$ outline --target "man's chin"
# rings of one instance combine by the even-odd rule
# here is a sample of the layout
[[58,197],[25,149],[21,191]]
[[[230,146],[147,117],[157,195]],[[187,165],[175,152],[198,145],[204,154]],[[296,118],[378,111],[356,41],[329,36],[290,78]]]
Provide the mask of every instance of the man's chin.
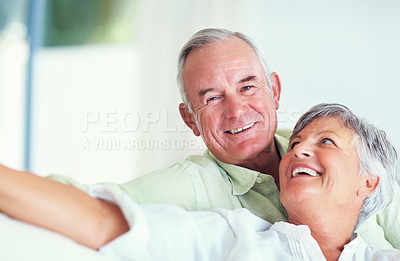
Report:
[[228,151],[233,155],[236,155],[237,158],[246,159],[250,159],[255,157],[265,150],[266,146],[262,146],[265,144],[257,143],[240,143],[242,144],[238,144],[235,146],[230,147]]
[[213,153],[218,159],[226,163],[237,165],[241,165],[256,158],[259,153],[252,150],[240,149],[234,149],[229,151],[229,153],[222,153],[218,155],[218,156]]

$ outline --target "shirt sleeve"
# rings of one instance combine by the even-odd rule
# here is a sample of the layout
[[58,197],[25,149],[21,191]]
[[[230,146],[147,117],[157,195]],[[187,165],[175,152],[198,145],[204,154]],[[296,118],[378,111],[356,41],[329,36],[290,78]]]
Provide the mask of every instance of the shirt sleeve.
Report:
[[176,163],[170,167],[155,171],[139,177],[121,185],[120,186],[129,196],[134,202],[142,204],[151,204],[155,203],[160,204],[170,204],[180,206],[187,210],[195,210],[199,208],[198,204],[205,192],[199,191],[200,186],[198,180],[201,175],[190,163],[186,162],[184,163]]
[[360,234],[368,244],[370,244],[378,248],[384,249],[388,249],[395,248],[400,249],[400,218],[399,220],[400,212],[400,188],[397,182],[394,186],[394,195],[392,203],[384,210],[380,213],[372,216],[367,219],[358,227],[356,232]]
[[362,236],[367,243],[381,249],[393,249],[393,247],[385,237],[385,233],[382,226],[379,225],[377,221],[377,215],[373,215],[368,218],[362,222],[356,230],[356,232]]
[[102,247],[99,251],[106,255],[114,258],[117,260],[172,260],[177,261],[182,260],[222,260],[226,256],[233,245],[235,239],[235,235],[226,219],[217,212],[188,212],[177,206],[165,205],[139,205],[135,203],[124,193],[112,187],[105,185],[96,185],[91,187],[87,190],[90,195],[110,201],[118,205],[123,213],[130,227],[129,231]]
[[51,174],[47,176],[46,177],[46,178],[62,183],[67,185],[72,186],[81,190],[84,190],[88,188],[88,185],[80,183],[80,182],[73,178],[65,175],[55,174]]
[[[204,192],[200,190],[201,186],[200,172],[199,168],[193,167],[191,162],[186,161],[182,163],[177,163],[169,167],[151,172],[147,174],[138,177],[128,182],[122,184],[118,184],[109,182],[105,183],[99,183],[97,184],[112,186],[116,189],[125,193],[130,197],[132,201],[142,204],[153,203],[178,205],[188,210],[195,210],[201,208],[203,204],[202,204]],[[86,190],[89,186],[78,182],[78,181],[70,177],[62,175],[52,174],[46,177],[47,178],[75,187],[82,190]]]
[[395,248],[400,249],[400,217],[400,187],[398,183],[395,183],[394,188],[394,195],[392,203],[381,213],[377,217],[377,221],[384,230],[385,237],[391,244]]

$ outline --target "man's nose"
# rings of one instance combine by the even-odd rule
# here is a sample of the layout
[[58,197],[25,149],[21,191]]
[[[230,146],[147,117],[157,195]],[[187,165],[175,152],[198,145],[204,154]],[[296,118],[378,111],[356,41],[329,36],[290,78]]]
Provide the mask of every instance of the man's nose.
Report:
[[231,96],[225,98],[225,111],[227,118],[239,118],[242,116],[246,109],[246,104],[244,100],[242,98],[235,95],[231,95]]

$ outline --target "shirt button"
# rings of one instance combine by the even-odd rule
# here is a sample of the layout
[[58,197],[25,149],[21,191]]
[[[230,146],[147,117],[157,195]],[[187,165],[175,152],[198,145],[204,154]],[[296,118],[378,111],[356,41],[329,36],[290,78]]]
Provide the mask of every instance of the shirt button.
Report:
[[262,178],[261,177],[257,177],[256,180],[257,183],[261,183],[262,182]]

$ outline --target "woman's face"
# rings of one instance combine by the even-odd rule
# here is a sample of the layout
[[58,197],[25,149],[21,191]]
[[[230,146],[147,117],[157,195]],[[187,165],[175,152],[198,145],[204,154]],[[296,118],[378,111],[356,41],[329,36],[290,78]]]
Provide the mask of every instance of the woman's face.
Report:
[[357,197],[357,192],[360,186],[362,186],[365,180],[359,174],[359,160],[355,145],[353,142],[354,133],[351,129],[344,127],[338,119],[333,117],[315,119],[309,124],[296,136],[291,141],[289,145],[289,153],[283,157],[280,166],[280,177],[281,199],[282,203],[289,212],[288,208],[292,205],[309,201],[314,206],[318,205],[329,207],[345,207]]

